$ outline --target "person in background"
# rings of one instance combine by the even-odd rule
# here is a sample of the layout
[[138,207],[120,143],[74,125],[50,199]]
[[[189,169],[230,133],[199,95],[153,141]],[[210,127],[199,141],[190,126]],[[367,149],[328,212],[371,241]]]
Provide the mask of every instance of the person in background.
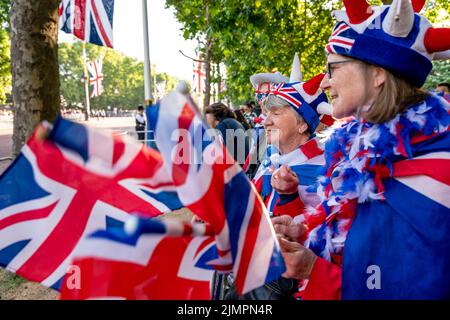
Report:
[[206,121],[211,127],[217,129],[222,137],[225,145],[237,163],[243,165],[248,154],[250,146],[249,142],[250,138],[247,134],[245,129],[242,124],[237,121],[233,112],[231,109],[221,102],[218,102],[208,106],[205,110]]
[[135,119],[135,128],[138,138],[139,142],[145,143],[146,119],[145,121],[144,111],[144,107],[140,104],[137,109],[139,110],[136,114]]

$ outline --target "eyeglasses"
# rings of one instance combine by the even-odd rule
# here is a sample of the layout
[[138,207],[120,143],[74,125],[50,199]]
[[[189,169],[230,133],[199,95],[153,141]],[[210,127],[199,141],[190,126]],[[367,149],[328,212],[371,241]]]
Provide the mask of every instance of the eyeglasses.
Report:
[[330,80],[332,77],[332,65],[345,63],[350,62],[356,62],[356,60],[344,60],[340,61],[328,62],[326,66],[326,72]]

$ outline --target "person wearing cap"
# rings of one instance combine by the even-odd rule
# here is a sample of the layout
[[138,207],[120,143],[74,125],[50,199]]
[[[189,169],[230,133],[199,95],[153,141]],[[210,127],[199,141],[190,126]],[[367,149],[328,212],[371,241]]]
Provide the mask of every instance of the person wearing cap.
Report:
[[145,142],[146,121],[145,119],[144,112],[144,107],[140,104],[137,109],[139,110],[136,114],[135,119],[135,129],[138,137],[138,141],[143,142]]
[[[328,91],[332,99],[333,115],[338,118],[354,117],[330,133],[325,145],[326,173],[320,180],[318,193],[323,202],[315,208],[305,211],[305,224],[294,224],[287,215],[273,222],[280,239],[280,243],[287,270],[284,276],[307,281],[302,294],[302,299],[450,299],[450,214],[448,165],[450,157],[449,114],[450,105],[440,96],[420,90],[432,67],[431,60],[438,58],[450,58],[450,29],[435,29],[419,12],[425,1],[394,0],[390,6],[371,7],[365,0],[344,0],[345,10],[333,12],[337,22],[326,47],[328,72],[321,84],[321,88]],[[293,241],[300,236],[307,239],[303,242]]]

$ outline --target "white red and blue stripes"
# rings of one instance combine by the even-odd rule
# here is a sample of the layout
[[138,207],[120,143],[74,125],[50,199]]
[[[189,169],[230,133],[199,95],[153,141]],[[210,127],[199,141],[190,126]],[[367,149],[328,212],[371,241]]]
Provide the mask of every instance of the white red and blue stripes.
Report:
[[92,89],[91,98],[93,97],[100,96],[103,92],[103,80],[102,65],[102,61],[101,59],[97,59],[87,65],[90,75],[90,77],[89,81],[92,86]]

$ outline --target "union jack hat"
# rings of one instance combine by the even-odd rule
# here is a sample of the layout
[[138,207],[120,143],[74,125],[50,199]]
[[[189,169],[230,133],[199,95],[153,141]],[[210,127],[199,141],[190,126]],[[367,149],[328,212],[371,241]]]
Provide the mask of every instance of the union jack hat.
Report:
[[328,102],[326,95],[322,91],[319,86],[325,74],[320,74],[305,82],[285,83],[270,83],[270,87],[268,95],[274,95],[286,101],[305,121],[308,125],[309,129],[313,132],[315,131],[320,121],[320,115],[323,114],[331,115],[331,107]]
[[450,58],[450,28],[433,28],[430,22],[423,16],[418,14],[425,4],[425,0],[402,0],[393,0],[391,5],[371,7],[366,0],[343,0],[346,11],[342,10],[333,11],[333,14],[337,22],[326,46],[326,51],[351,57],[385,68],[395,75],[404,79],[416,87],[421,87],[432,68],[432,60]]
[[260,104],[266,98],[268,94],[268,90],[262,90],[261,88],[263,84],[278,83],[289,83],[298,82],[302,81],[302,75],[299,57],[297,52],[295,53],[293,61],[291,73],[289,78],[283,75],[278,71],[270,73],[261,73],[255,74],[250,77],[250,80],[255,90],[255,95],[256,99]]

